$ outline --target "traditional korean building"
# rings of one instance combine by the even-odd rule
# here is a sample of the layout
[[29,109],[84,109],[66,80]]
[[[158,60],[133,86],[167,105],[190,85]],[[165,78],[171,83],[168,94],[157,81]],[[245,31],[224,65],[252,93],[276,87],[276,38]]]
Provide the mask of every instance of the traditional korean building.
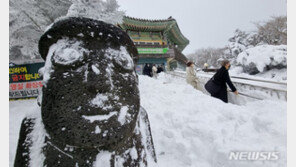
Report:
[[122,24],[119,25],[119,27],[126,31],[134,42],[138,50],[139,55],[139,59],[136,68],[138,73],[141,74],[143,67],[145,63],[151,64],[162,65],[167,69],[165,70],[170,70],[178,68],[185,69],[186,65],[187,59],[182,53],[185,47],[189,44],[189,40],[182,34],[175,19],[171,17],[167,19],[161,20],[151,20],[134,18],[126,16],[124,16]]

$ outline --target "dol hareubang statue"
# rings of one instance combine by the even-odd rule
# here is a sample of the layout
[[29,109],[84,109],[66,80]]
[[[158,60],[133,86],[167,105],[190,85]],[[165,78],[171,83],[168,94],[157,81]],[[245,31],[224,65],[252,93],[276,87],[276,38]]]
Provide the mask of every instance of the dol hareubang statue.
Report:
[[137,76],[135,72],[134,61],[137,57],[137,51],[132,41],[127,34],[120,29],[110,24],[95,20],[84,18],[76,18],[72,17],[55,22],[41,37],[39,43],[39,51],[43,59],[46,60],[43,75],[44,83],[41,106],[41,116],[26,117],[23,121],[21,129],[14,167],[23,166],[72,167],[113,166],[146,166],[157,161],[153,144],[148,117],[145,110],[140,107],[140,101]]

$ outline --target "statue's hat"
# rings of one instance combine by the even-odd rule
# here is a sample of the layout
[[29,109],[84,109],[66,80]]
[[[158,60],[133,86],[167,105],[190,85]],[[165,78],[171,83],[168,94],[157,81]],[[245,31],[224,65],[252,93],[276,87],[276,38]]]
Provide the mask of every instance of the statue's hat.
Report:
[[127,34],[127,33],[118,27],[114,25],[106,23],[102,21],[81,17],[68,17],[59,20],[53,23],[40,38],[38,48],[41,56],[45,61],[47,56],[50,46],[56,43],[60,39],[64,38],[75,39],[83,41],[88,49],[95,48],[93,49],[100,48],[105,48],[109,47],[118,48],[121,46],[125,46],[127,50],[130,54],[133,59],[136,60],[138,56],[137,50],[133,42]]

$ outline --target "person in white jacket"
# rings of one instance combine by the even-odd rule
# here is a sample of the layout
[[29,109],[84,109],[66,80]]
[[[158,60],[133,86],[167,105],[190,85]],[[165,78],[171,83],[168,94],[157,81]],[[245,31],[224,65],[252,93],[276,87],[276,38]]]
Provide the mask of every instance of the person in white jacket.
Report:
[[186,72],[186,80],[188,84],[192,85],[195,89],[200,90],[202,90],[200,84],[199,80],[198,79],[194,70],[194,66],[193,62],[189,62],[187,63]]
[[152,71],[153,78],[157,78],[157,68],[155,64],[153,64]]

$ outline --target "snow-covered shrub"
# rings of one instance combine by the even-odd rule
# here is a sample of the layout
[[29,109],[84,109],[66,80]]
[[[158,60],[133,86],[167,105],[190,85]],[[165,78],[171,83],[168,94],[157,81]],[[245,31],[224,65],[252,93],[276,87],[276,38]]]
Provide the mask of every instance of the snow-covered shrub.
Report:
[[278,46],[272,45],[260,45],[262,46],[258,46],[251,48],[247,49],[238,55],[236,62],[243,67],[244,72],[251,74],[255,74],[273,69],[279,69],[286,68],[287,66],[287,46],[285,45],[276,45]]
[[247,33],[238,29],[236,29],[233,36],[229,39],[229,42],[228,47],[231,51],[232,55],[236,55],[236,56],[240,53],[246,49],[247,42],[246,39],[248,35]]

